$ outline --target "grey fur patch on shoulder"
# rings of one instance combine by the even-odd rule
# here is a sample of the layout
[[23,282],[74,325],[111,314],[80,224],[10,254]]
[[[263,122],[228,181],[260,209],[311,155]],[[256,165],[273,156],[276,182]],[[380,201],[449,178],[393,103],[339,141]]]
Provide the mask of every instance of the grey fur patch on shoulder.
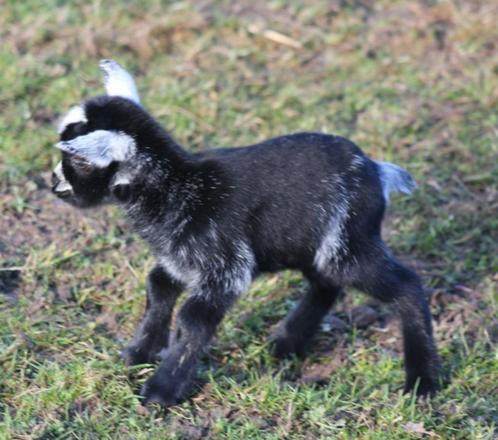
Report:
[[134,139],[125,133],[105,130],[97,130],[88,134],[80,136],[68,141],[62,141],[56,144],[56,147],[63,151],[86,159],[99,168],[104,168],[114,161],[123,162],[135,154],[136,150],[136,145]]
[[85,111],[82,106],[73,106],[69,111],[59,123],[57,131],[59,135],[63,133],[66,128],[71,124],[73,124],[81,122],[86,123],[87,119]]
[[113,60],[109,59],[102,59],[99,63],[100,70],[103,72],[104,84],[108,96],[120,96],[129,99],[138,104],[140,104],[140,100],[137,88],[133,79],[129,72],[126,71],[120,64]]
[[389,162],[375,161],[378,167],[381,181],[384,198],[388,203],[389,199],[390,193],[395,192],[400,192],[406,194],[411,194],[414,189],[416,189],[417,185],[415,181],[407,171],[398,165]]

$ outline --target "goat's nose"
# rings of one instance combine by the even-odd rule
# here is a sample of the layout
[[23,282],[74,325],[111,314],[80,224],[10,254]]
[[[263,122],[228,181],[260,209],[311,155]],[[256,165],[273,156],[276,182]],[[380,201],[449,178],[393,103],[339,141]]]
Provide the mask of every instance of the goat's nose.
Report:
[[58,197],[61,198],[65,198],[69,197],[73,195],[73,192],[71,187],[64,183],[60,184],[59,184],[52,188],[52,192]]
[[71,196],[73,193],[72,187],[67,181],[63,180],[62,181],[55,171],[52,174],[52,192],[57,196],[60,198],[65,198]]

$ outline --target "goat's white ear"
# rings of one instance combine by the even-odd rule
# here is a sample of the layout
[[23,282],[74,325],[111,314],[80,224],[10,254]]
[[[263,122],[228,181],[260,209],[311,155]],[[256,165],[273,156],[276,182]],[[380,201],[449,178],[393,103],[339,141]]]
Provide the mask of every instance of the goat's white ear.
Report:
[[120,64],[113,60],[108,59],[104,59],[99,62],[100,71],[102,71],[104,84],[107,95],[112,96],[120,96],[131,100],[140,105],[140,100],[136,85],[132,77]]
[[112,161],[122,162],[134,155],[136,151],[136,145],[134,139],[125,133],[105,130],[97,130],[88,134],[79,136],[71,140],[66,141],[62,141],[56,144],[56,147],[63,151],[83,158],[99,168],[106,168]]

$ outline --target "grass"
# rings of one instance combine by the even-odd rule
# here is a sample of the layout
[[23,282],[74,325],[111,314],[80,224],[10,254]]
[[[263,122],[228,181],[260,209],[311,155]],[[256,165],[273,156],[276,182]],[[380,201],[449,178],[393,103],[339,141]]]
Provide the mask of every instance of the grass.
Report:
[[[258,0],[249,2],[207,1],[46,2],[7,0],[0,10],[0,212],[0,438],[31,439],[79,438],[184,439],[208,438],[249,439],[402,439],[417,438],[494,439],[498,434],[498,298],[497,294],[498,186],[498,8],[491,2],[480,0],[350,2]],[[435,330],[447,379],[441,393],[429,402],[402,395],[403,373],[398,329],[389,309],[373,305],[379,314],[374,324],[361,329],[351,325],[351,313],[368,300],[352,291],[334,313],[346,326],[343,330],[325,324],[308,359],[279,362],[270,357],[265,341],[272,325],[282,318],[298,297],[303,284],[299,274],[288,272],[258,279],[228,317],[203,362],[195,395],[168,411],[143,411],[136,394],[140,384],[150,375],[151,366],[127,369],[119,358],[119,351],[130,337],[143,309],[144,276],[153,263],[145,246],[129,230],[118,212],[111,208],[81,214],[53,199],[44,182],[57,161],[55,123],[79,99],[102,93],[96,62],[100,57],[114,57],[135,72],[144,103],[182,144],[195,151],[210,145],[242,145],[280,134],[303,130],[327,131],[351,138],[373,157],[398,162],[413,172],[421,187],[412,198],[395,197],[390,208],[384,233],[395,252],[417,269],[431,293]]]

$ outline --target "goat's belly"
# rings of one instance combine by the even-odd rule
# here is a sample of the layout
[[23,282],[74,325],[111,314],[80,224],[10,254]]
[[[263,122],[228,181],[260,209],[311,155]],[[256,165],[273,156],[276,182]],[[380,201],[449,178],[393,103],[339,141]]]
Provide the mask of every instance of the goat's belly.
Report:
[[288,249],[274,250],[270,251],[256,252],[256,257],[257,267],[260,272],[275,272],[286,269],[297,270],[304,270],[310,267],[313,263],[314,252],[310,249],[302,249],[289,247]]

